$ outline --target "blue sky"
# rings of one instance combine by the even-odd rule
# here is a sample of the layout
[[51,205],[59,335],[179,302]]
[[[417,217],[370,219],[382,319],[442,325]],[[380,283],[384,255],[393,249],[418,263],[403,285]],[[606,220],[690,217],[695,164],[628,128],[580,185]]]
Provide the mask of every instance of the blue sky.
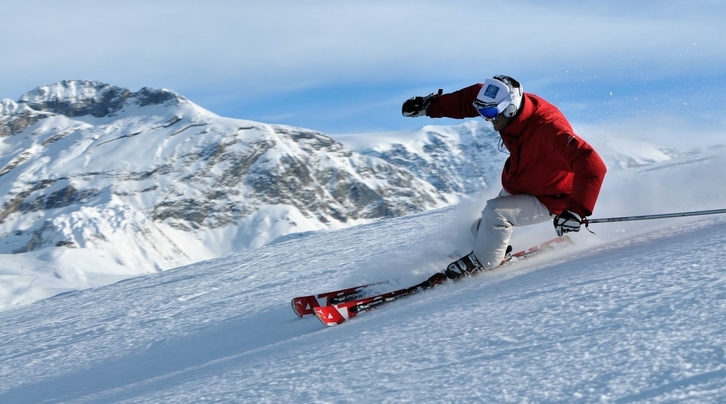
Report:
[[324,1],[149,1],[129,0],[123,2],[61,1],[2,1],[0,12],[5,18],[0,28],[0,98],[15,99],[36,87],[66,79],[100,80],[136,91],[142,87],[170,88],[219,115],[305,127],[331,134],[393,131],[418,128],[427,124],[449,124],[457,121],[402,118],[399,105],[409,96],[428,94],[442,87],[447,93],[497,74],[509,74],[522,82],[525,90],[543,96],[558,105],[576,126],[596,125],[647,139],[659,139],[664,130],[673,136],[693,139],[693,135],[721,136],[726,118],[726,1],[691,0],[582,2],[578,1],[371,1],[348,2]]

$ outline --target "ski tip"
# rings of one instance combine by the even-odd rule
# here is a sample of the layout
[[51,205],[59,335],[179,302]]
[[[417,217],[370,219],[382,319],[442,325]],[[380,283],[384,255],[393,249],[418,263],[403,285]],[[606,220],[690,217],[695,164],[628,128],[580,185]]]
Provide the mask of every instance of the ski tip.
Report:
[[335,326],[341,324],[347,320],[338,310],[335,306],[321,306],[314,308],[315,314],[321,322],[327,326]]
[[313,308],[318,305],[317,302],[313,296],[307,296],[305,297],[297,297],[292,299],[291,302],[292,309],[297,316],[301,318],[307,315],[314,314]]
[[291,302],[292,309],[295,314],[299,317],[301,318],[304,316],[298,310],[298,306],[296,303],[296,299],[292,299]]

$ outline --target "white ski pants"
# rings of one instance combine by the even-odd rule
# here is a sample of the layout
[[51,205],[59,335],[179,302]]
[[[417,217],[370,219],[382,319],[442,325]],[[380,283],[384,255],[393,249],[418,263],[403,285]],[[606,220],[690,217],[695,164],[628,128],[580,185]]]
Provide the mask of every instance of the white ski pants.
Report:
[[473,253],[485,269],[492,269],[500,265],[505,256],[507,247],[510,241],[514,226],[525,226],[544,222],[551,219],[550,212],[535,196],[522,194],[518,195],[511,195],[502,190],[496,198],[488,200],[481,217],[472,228],[472,233],[474,237]]

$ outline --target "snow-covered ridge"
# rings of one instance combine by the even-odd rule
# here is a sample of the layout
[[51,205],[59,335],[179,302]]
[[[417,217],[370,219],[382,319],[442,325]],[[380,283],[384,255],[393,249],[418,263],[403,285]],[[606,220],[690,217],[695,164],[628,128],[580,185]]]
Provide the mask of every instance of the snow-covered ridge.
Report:
[[103,117],[115,113],[124,107],[124,103],[128,100],[132,101],[143,107],[148,105],[159,104],[178,104],[187,100],[171,90],[164,89],[156,90],[145,87],[134,93],[127,89],[102,82],[82,80],[67,80],[49,85],[41,86],[21,96],[18,102],[27,104],[30,108],[61,114],[70,117],[76,116],[91,115],[97,117]]
[[378,157],[398,166],[404,167],[444,192],[456,194],[471,194],[493,187],[498,187],[501,167],[508,156],[499,149],[498,144],[499,135],[485,121],[471,120],[455,126],[444,126],[428,125],[416,131],[356,135],[335,136],[342,142],[361,154]]

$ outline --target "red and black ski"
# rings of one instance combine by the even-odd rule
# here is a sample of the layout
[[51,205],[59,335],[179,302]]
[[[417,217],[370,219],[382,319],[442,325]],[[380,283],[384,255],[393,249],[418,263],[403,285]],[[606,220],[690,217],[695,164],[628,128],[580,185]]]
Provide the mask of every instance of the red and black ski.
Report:
[[325,325],[330,326],[338,325],[355,316],[359,313],[371,310],[383,304],[385,304],[397,299],[427,290],[434,286],[427,280],[421,284],[411,287],[360,299],[348,301],[331,305],[315,307],[314,311],[316,315]]
[[[322,306],[326,306],[339,303],[346,301],[359,299],[370,293],[373,287],[386,285],[392,282],[387,280],[385,281],[377,282],[324,293],[313,295],[296,297],[292,299],[291,303],[293,311],[300,317],[308,315],[314,314],[314,308]],[[377,293],[375,291],[371,293]]]
[[[368,311],[398,299],[425,291],[434,287],[446,279],[444,273],[438,273],[422,283],[406,288],[366,297],[355,297],[357,292],[359,296],[364,293],[366,287],[372,285],[362,285],[364,289],[358,290],[360,287],[322,294],[316,296],[334,296],[338,299],[327,299],[326,304],[318,304],[311,309],[324,325],[331,326],[338,325],[363,312]],[[573,244],[569,237],[565,236],[553,239],[534,247],[508,255],[503,265],[533,256],[543,252]],[[295,300],[293,300],[293,309],[301,316],[295,306]],[[346,295],[351,298],[341,300]],[[382,283],[372,284],[377,285]]]

